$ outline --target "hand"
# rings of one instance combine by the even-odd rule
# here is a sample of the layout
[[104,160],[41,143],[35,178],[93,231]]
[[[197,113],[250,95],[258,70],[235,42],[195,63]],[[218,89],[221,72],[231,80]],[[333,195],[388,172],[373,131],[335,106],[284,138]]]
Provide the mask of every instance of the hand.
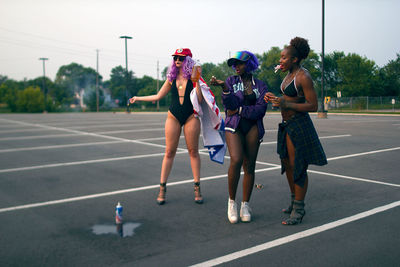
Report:
[[132,104],[136,102],[137,98],[136,96],[133,97],[129,99],[129,104]]
[[273,96],[275,97],[270,97],[269,99],[271,102],[273,107],[280,107],[282,102],[284,101],[283,98],[284,97],[279,97]]
[[234,114],[238,113],[238,109],[234,109],[236,110],[227,110],[227,115],[230,116],[234,115]]
[[213,75],[210,81],[210,84],[214,86],[222,86],[224,85],[224,81],[220,80],[219,80],[214,76]]
[[268,92],[264,95],[264,100],[267,104],[270,100],[271,101],[275,98],[277,97],[273,94],[274,93]]

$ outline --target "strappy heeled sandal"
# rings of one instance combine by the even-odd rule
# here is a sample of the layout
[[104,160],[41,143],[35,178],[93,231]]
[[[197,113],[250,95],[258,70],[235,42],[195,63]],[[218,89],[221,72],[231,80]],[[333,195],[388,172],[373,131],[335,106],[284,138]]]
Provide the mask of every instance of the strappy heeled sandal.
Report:
[[295,194],[291,194],[291,202],[288,208],[284,209],[282,209],[282,212],[287,214],[291,214],[291,213],[293,209],[293,203],[295,198]]
[[283,221],[282,222],[283,225],[296,225],[301,223],[304,216],[306,212],[305,213],[304,205],[305,207],[304,201],[300,201],[294,200],[293,205],[293,209],[289,218]]
[[200,191],[200,182],[195,182],[194,185],[195,201],[198,204],[202,204],[203,202],[203,198]]
[[160,190],[157,198],[157,202],[159,205],[163,205],[165,203],[166,193],[166,183],[160,183]]

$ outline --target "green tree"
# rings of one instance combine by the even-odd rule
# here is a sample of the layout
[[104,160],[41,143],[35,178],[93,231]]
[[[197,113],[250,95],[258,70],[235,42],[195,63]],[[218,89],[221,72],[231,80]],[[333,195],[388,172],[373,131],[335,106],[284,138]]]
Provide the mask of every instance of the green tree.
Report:
[[337,62],[338,68],[338,74],[340,82],[337,86],[337,90],[342,92],[342,96],[366,96],[371,95],[376,84],[376,75],[377,67],[374,61],[369,60],[365,57],[362,57],[354,53],[353,53],[343,57],[339,58]]
[[[58,97],[62,99],[61,103],[72,103],[74,96],[82,90],[90,89],[96,86],[96,71],[89,67],[85,67],[82,65],[75,63],[70,64],[61,66],[58,71],[56,75],[55,83],[59,88],[62,92],[57,92]],[[99,75],[99,83],[100,85],[103,77]]]
[[[97,111],[97,101],[96,88],[91,88],[85,91],[84,99],[84,103],[86,104],[90,111]],[[104,94],[103,90],[99,89],[99,107],[101,107],[104,103]]]
[[[136,79],[136,81],[135,86],[136,86],[138,90],[137,95],[140,96],[144,96],[157,94],[157,80],[145,75],[141,78]],[[166,105],[167,99],[167,97],[164,97],[164,98],[160,100],[160,105],[162,106]],[[156,103],[146,102],[142,102],[141,105],[151,106],[155,104]],[[159,83],[160,89],[163,84],[163,81],[159,81]]]
[[17,107],[16,104],[18,92],[24,89],[24,83],[26,82],[19,82],[11,79],[5,78],[3,78],[0,87],[0,102],[2,103],[6,103],[9,108],[13,112],[17,111]]
[[400,96],[400,54],[397,54],[397,58],[394,60],[390,60],[389,63],[379,70],[380,85],[381,85],[383,93],[382,94],[386,96]]
[[226,61],[217,65],[212,63],[204,63],[202,66],[202,77],[207,84],[211,87],[211,89],[216,99],[217,104],[221,109],[222,107],[222,97],[221,99],[222,92],[222,88],[219,86],[211,86],[210,85],[209,80],[210,82],[212,76],[215,76],[217,79],[224,80],[233,74],[233,72],[231,68],[227,65]]
[[17,95],[16,106],[17,111],[20,112],[43,112],[44,110],[44,95],[42,91],[41,91],[39,87],[34,87],[30,86],[23,90],[24,91],[19,91]]
[[276,74],[274,70],[275,66],[279,64],[281,49],[278,47],[272,47],[270,50],[264,53],[259,57],[260,65],[260,70],[258,76],[258,78],[264,82],[268,87],[270,91],[276,94],[280,94],[280,85],[282,81],[285,76],[286,75],[279,70]]
[[128,84],[128,97],[132,96],[137,94],[138,89],[135,85],[135,80],[133,71],[128,71],[127,75],[124,67],[120,66],[112,68],[111,72],[110,79],[107,83],[109,90],[110,88],[111,95],[113,99],[117,99],[120,106],[125,106],[127,102],[126,93],[126,87]]

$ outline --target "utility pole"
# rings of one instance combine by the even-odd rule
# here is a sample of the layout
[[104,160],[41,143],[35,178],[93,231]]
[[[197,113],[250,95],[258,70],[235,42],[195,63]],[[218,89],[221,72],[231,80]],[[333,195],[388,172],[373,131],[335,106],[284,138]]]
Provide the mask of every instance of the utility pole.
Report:
[[96,111],[99,112],[99,51],[97,48],[96,53]]
[[126,65],[126,86],[125,95],[127,107],[127,110],[125,111],[129,112],[128,93],[128,64],[127,47],[127,41],[128,39],[132,39],[132,37],[128,36],[120,36],[120,38],[125,39],[125,49]]
[[[157,60],[157,95],[159,91],[159,60]],[[159,111],[159,100],[157,100],[157,111]]]
[[325,2],[326,1],[322,0],[322,45],[321,64],[321,109],[318,115],[319,118],[327,118],[327,113],[325,112],[324,105],[324,57],[325,31],[324,29],[325,27]]
[[43,84],[44,100],[44,112],[47,112],[47,89],[45,85],[45,61],[49,59],[47,58],[39,58],[39,60],[42,60],[43,64]]

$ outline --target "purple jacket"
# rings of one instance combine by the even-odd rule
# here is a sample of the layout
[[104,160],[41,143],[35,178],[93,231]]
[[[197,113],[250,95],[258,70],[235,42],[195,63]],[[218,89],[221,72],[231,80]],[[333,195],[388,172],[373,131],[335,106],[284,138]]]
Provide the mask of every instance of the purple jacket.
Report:
[[[253,78],[252,85],[253,91],[255,92],[257,100],[255,105],[247,106],[243,105],[244,99],[244,88],[243,83],[239,75],[235,75],[227,78],[225,82],[225,86],[229,89],[229,93],[222,93],[222,97],[223,103],[225,110],[225,130],[232,132],[235,132],[239,124],[240,118],[242,117],[257,121],[258,133],[259,141],[261,142],[263,138],[265,132],[263,122],[263,118],[266,112],[267,108],[267,103],[265,103],[264,98],[265,93],[268,92],[267,86],[261,81],[257,79]],[[239,109],[242,106],[241,114],[240,115],[237,113],[231,116],[228,116],[226,111]]]

